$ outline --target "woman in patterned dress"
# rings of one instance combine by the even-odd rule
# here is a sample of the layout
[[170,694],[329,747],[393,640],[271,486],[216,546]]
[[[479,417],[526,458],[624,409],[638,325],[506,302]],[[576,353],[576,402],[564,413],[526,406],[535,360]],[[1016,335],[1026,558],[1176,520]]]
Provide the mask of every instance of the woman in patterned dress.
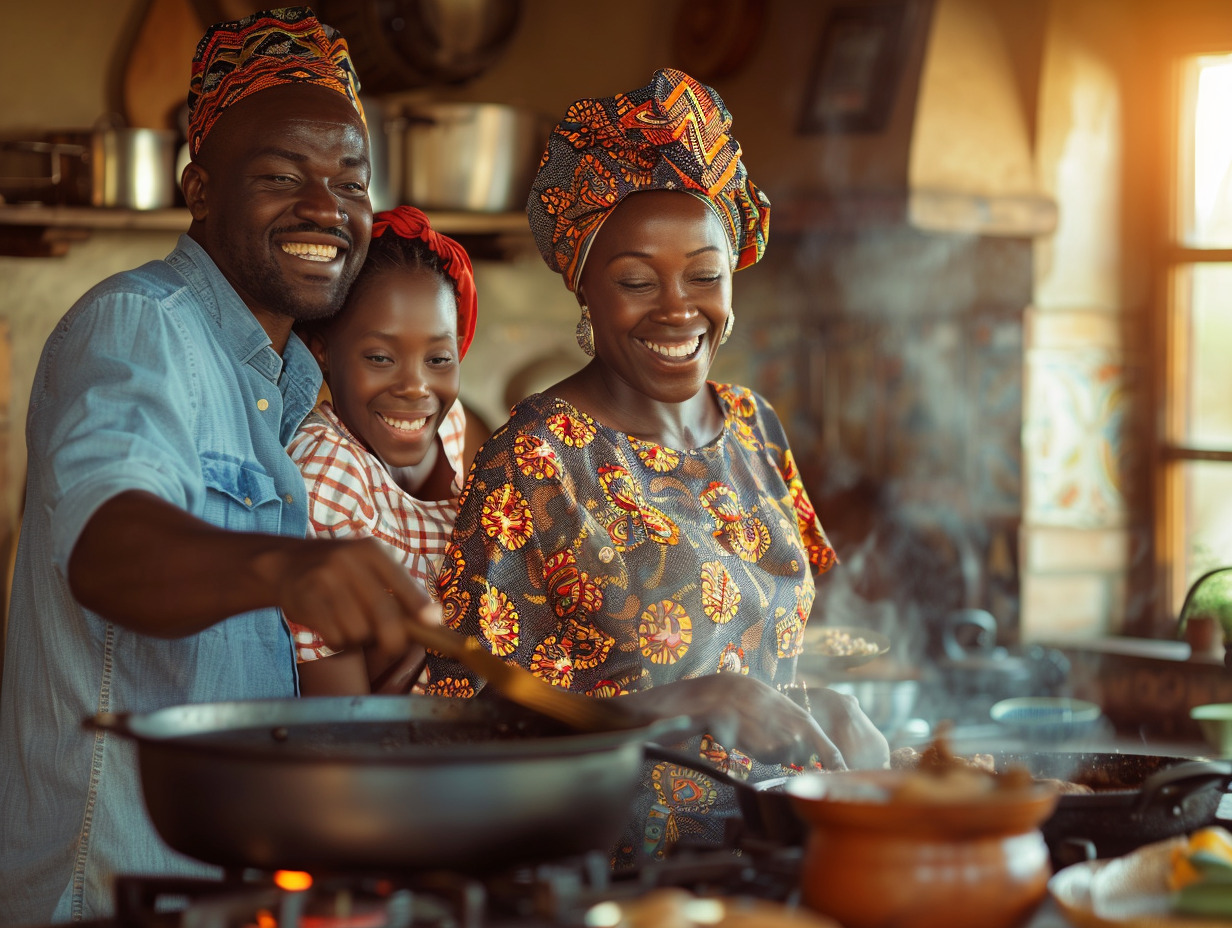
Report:
[[[539,249],[580,302],[579,344],[592,359],[581,371],[516,405],[509,420],[480,450],[465,489],[437,584],[446,623],[550,683],[593,696],[625,698],[657,716],[689,715],[708,724],[689,747],[702,769],[652,762],[628,832],[613,856],[618,867],[665,855],[678,839],[716,840],[732,796],[703,772],[709,764],[742,778],[784,774],[776,760],[833,768],[886,765],[888,744],[853,701],[827,690],[811,694],[824,725],[779,690],[791,682],[814,595],[814,577],[836,561],[806,493],[781,424],[770,406],[750,389],[707,381],[711,363],[732,329],[731,272],[756,262],[765,247],[770,202],[747,178],[723,103],[715,92],[679,71],[662,70],[647,87],[611,98],[577,101],[551,134],[527,206]],[[430,654],[424,693],[473,697],[484,684],[458,663]]]

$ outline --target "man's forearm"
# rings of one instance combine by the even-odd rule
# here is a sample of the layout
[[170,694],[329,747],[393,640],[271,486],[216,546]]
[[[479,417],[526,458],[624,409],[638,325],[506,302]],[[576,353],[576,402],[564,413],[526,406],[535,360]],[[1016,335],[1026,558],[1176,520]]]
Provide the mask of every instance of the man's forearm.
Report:
[[100,507],[85,526],[70,557],[68,575],[70,590],[82,605],[123,626],[148,635],[171,638],[194,634],[232,615],[277,604],[275,584],[269,581],[278,569],[274,562],[286,559],[297,540],[261,534],[232,532],[213,526],[146,492],[128,491],[110,499]]

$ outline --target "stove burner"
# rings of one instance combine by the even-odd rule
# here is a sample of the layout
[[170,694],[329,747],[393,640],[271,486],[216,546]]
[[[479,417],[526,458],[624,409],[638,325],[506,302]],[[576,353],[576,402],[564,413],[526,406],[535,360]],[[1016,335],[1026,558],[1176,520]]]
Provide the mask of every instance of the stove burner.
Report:
[[125,875],[116,881],[116,914],[110,928],[530,928],[579,928],[596,922],[587,918],[600,907],[639,899],[660,888],[685,888],[700,898],[769,900],[797,907],[801,848],[747,845],[739,849],[678,846],[670,857],[633,872],[612,874],[605,854],[596,853],[531,867],[517,868],[482,878],[449,871],[305,875],[308,889],[288,889],[284,875],[244,871],[219,880]]

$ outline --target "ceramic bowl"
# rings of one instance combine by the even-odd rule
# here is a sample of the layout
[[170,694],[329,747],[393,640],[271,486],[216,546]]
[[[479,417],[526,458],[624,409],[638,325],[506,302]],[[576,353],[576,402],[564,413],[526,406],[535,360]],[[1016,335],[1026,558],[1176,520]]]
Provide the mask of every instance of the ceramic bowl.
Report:
[[1065,697],[1013,697],[996,702],[990,709],[991,718],[1015,736],[1027,741],[1038,742],[1060,742],[1091,733],[1097,726],[1103,715],[1101,707],[1096,703]]
[[1195,706],[1191,709],[1190,716],[1198,722],[1205,740],[1221,757],[1232,757],[1232,703],[1218,703]]

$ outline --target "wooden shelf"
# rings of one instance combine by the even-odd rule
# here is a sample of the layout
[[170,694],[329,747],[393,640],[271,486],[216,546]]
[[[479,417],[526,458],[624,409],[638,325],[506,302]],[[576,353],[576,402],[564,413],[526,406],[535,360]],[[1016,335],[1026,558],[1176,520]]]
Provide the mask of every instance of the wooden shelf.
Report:
[[[190,215],[187,209],[130,210],[126,209],[33,205],[0,205],[0,255],[23,257],[53,257],[65,255],[73,243],[85,240],[94,230],[146,232],[185,232],[190,226]],[[481,237],[485,239],[496,237],[529,240],[529,227],[524,213],[488,213],[441,211],[428,211],[433,228],[445,234],[461,238]]]

